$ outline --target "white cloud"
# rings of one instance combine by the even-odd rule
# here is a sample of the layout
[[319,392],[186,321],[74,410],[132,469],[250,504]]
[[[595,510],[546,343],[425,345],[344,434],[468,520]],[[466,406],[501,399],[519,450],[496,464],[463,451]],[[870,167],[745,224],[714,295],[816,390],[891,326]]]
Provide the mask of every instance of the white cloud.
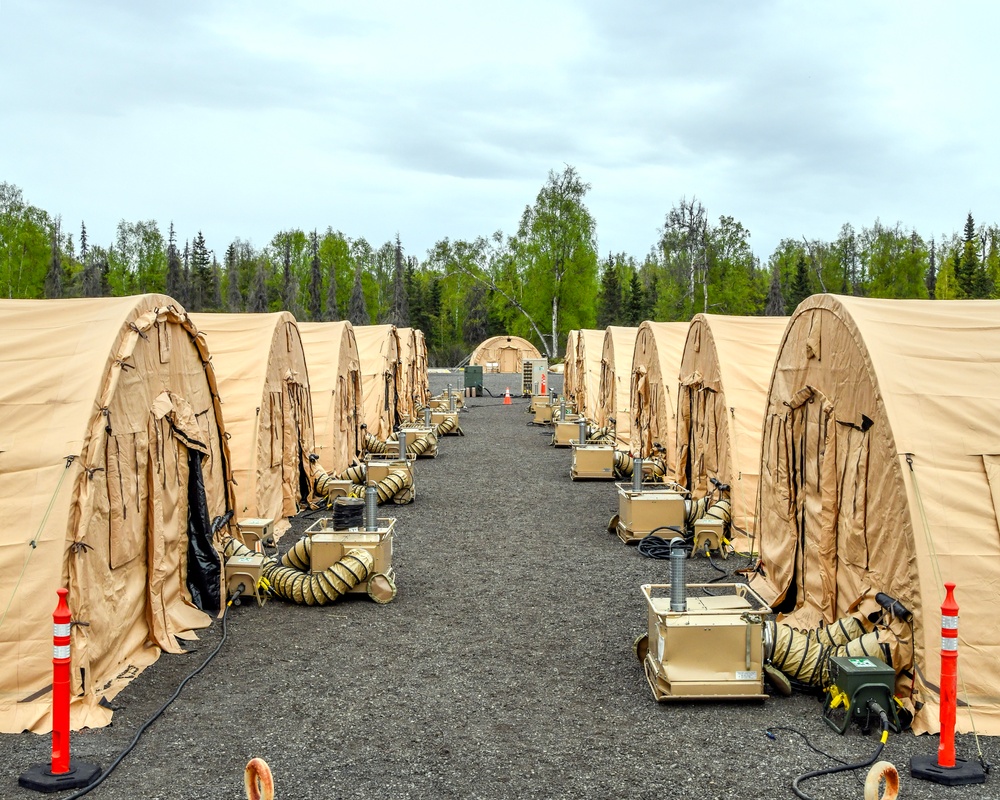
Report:
[[698,195],[712,216],[733,215],[751,230],[756,253],[765,259],[782,236],[833,238],[843,222],[901,221],[929,236],[959,228],[969,208],[983,221],[1000,221],[993,181],[998,165],[993,78],[998,72],[992,37],[1000,13],[992,3],[828,2],[526,2],[487,5],[452,2],[199,2],[151,3],[6,0],[0,5],[0,72],[17,78],[0,81],[0,179],[17,183],[29,198],[73,226],[86,219],[93,241],[109,241],[119,218],[174,220],[182,238],[201,229],[218,252],[236,235],[262,244],[283,227],[334,227],[379,243],[400,233],[409,251],[421,253],[438,240],[512,230],[550,171],[570,162],[593,187],[588,203],[597,220],[602,249],[646,254],[669,207],[683,196]]

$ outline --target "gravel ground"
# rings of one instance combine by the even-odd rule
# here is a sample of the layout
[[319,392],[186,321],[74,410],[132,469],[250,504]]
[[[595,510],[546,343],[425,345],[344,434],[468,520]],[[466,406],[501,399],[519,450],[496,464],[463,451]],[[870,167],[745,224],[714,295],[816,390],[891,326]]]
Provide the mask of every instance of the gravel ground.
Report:
[[[820,701],[804,694],[752,703],[655,704],[631,646],[647,624],[640,583],[669,581],[667,563],[645,559],[604,530],[617,507],[612,483],[569,481],[569,451],[553,449],[540,428],[527,425],[526,400],[515,398],[511,407],[489,397],[470,399],[460,421],[466,435],[445,437],[436,459],[417,462],[417,502],[391,511],[398,519],[394,560],[400,595],[387,607],[356,596],[326,608],[306,608],[272,600],[260,608],[245,602],[227,614],[228,637],[213,661],[191,681],[108,779],[87,796],[106,800],[242,798],[242,769],[250,757],[263,757],[273,769],[278,800],[325,798],[789,798],[794,775],[833,765],[792,732],[764,733],[771,726],[792,726],[817,747],[848,761],[867,760],[877,741],[853,728],[840,737],[822,722]],[[187,656],[164,656],[116,698],[113,726],[73,734],[73,758],[109,766],[184,678],[222,641],[222,624],[215,624]],[[909,756],[936,753],[937,737],[891,736],[882,757],[901,768],[903,798],[997,798],[995,778],[984,786],[949,789],[909,779]],[[38,796],[17,786],[18,774],[49,759],[49,736],[0,736],[0,797],[16,800]],[[802,787],[815,798],[862,798],[861,780],[843,773],[806,782]],[[703,558],[690,562],[689,581],[707,581],[717,575]],[[487,387],[499,396],[517,376],[487,376]],[[974,757],[972,737],[958,737],[959,756]],[[434,392],[461,377],[431,374]],[[987,759],[996,758],[996,739],[981,739]]]

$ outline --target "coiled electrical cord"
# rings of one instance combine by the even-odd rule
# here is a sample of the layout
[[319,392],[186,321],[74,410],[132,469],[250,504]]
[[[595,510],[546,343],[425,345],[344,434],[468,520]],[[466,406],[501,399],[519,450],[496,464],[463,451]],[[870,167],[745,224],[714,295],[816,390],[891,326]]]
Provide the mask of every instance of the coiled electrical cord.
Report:
[[64,800],[75,800],[84,796],[97,787],[107,778],[136,746],[143,733],[152,725],[179,696],[186,685],[197,675],[202,672],[220,651],[225,643],[228,635],[227,624],[228,610],[243,592],[244,588],[239,588],[226,604],[222,617],[222,636],[217,646],[206,658],[202,664],[184,678],[170,698],[140,727],[131,742],[101,774],[91,783],[63,799]]
[[637,551],[642,555],[649,558],[664,560],[670,560],[672,547],[671,540],[655,535],[660,531],[669,531],[678,536],[683,536],[683,530],[677,526],[660,526],[652,531],[645,537],[640,540],[637,546]]
[[867,707],[870,713],[878,714],[880,720],[881,734],[880,741],[873,754],[867,761],[854,763],[842,763],[837,766],[813,771],[797,776],[791,783],[792,792],[801,800],[814,800],[811,796],[806,794],[801,790],[800,785],[803,781],[826,775],[850,770],[851,771],[871,766],[881,754],[887,741],[889,725],[887,713],[875,700],[868,700]]

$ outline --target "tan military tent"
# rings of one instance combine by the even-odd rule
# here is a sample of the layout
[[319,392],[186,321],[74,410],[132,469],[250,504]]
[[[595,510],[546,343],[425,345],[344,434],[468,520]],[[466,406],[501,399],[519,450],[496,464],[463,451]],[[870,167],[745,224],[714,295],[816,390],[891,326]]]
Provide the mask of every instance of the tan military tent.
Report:
[[567,336],[567,340],[565,354],[563,362],[564,367],[563,374],[563,394],[568,397],[571,393],[571,387],[575,386],[576,378],[576,353],[579,336],[579,330],[570,330]]
[[470,365],[484,366],[484,372],[518,373],[522,371],[522,364],[524,359],[538,359],[542,357],[537,348],[528,340],[515,336],[495,336],[484,341],[478,345],[470,358]]
[[677,479],[697,497],[703,497],[711,488],[710,479],[714,478],[731,486],[732,516],[738,548],[748,546],[755,530],[754,511],[759,477],[761,430],[769,382],[780,342],[788,321],[787,317],[746,317],[697,314],[690,325],[681,362],[677,432]]
[[209,625],[222,600],[220,566],[211,538],[211,524],[233,507],[224,430],[208,349],[182,308],[168,296],[149,296],[78,300],[0,300],[0,517],[6,521],[0,533],[0,715],[0,732],[45,731],[51,728],[52,616],[58,587],[67,587],[72,619],[82,623],[71,628],[72,727],[103,727],[112,717],[105,703],[164,651],[181,652],[177,637],[192,638],[194,630]]
[[616,436],[619,448],[629,449],[631,437],[630,408],[630,389],[632,362],[638,328],[632,327],[609,326],[606,330],[603,343],[596,423],[603,427],[610,426],[612,417],[616,422]]
[[399,345],[399,392],[397,398],[397,410],[401,420],[414,420],[417,397],[417,364],[417,351],[416,330],[410,327],[397,327],[397,334]]
[[419,329],[414,329],[416,348],[416,353],[414,361],[414,392],[416,408],[424,408],[429,404],[430,392],[428,366],[428,357],[425,334]]
[[291,526],[286,518],[296,515],[309,496],[312,471],[308,456],[315,450],[315,443],[308,371],[297,323],[288,311],[268,314],[192,314],[191,318],[207,340],[217,378],[231,454],[238,518],[270,518],[275,520],[275,534],[280,535]]
[[308,365],[315,432],[315,451],[323,468],[333,474],[340,473],[360,456],[359,427],[363,420],[364,397],[362,383],[360,359],[353,326],[348,321],[298,324]]
[[575,400],[577,411],[582,414],[589,420],[594,421],[598,412],[600,388],[601,368],[605,330],[579,330],[576,346],[576,353],[572,394]]
[[853,614],[875,611],[874,594],[881,591],[901,601],[913,614],[913,626],[893,622],[897,694],[915,710],[914,731],[938,731],[943,582],[954,581],[959,609],[959,729],[1000,736],[1000,624],[997,612],[1000,553],[1000,301],[882,300],[816,295],[801,303],[792,317],[779,352],[766,404],[758,526],[762,571],[753,584],[801,627]]
[[673,473],[676,467],[677,392],[681,360],[689,326],[688,322],[654,322],[646,321],[639,325],[633,355],[630,395],[631,430],[631,446],[636,453],[646,458],[656,451],[665,453],[669,472]]
[[399,423],[397,396],[400,388],[399,341],[395,327],[391,325],[355,326],[354,331],[359,353],[364,400],[363,423],[367,425],[368,432],[384,441]]

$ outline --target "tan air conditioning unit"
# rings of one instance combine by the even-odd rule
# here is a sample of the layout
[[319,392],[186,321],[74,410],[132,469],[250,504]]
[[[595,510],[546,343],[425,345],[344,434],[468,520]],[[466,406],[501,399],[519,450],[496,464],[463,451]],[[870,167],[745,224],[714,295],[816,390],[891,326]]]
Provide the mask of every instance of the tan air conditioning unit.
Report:
[[570,473],[572,480],[614,480],[614,462],[615,454],[614,447],[610,445],[586,444],[581,445],[574,439],[571,443],[572,449],[572,460]]
[[395,577],[392,561],[395,518],[377,518],[377,530],[368,531],[363,528],[352,528],[345,530],[332,529],[332,518],[322,518],[307,529],[306,533],[311,539],[310,569],[313,574],[320,573],[340,561],[349,550],[359,548],[369,551],[375,561],[368,577],[352,589],[350,593],[366,593],[376,602],[388,604],[396,595]]
[[671,584],[649,584],[641,586],[648,607],[648,634],[636,642],[636,654],[642,658],[647,681],[657,702],[678,700],[765,700],[763,660],[763,628],[765,616],[772,612],[763,599],[745,584],[687,584],[678,592],[671,592]]

